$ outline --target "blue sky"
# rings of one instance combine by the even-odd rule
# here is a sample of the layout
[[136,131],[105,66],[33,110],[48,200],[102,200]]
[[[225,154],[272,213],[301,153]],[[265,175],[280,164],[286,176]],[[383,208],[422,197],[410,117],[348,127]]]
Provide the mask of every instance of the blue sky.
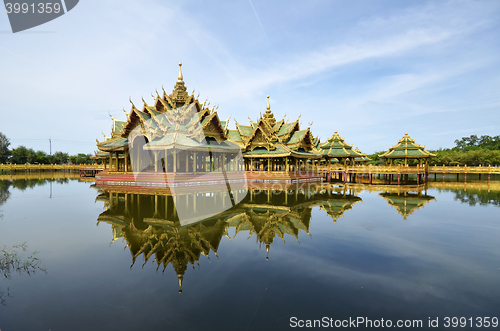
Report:
[[102,131],[109,135],[111,123],[108,113],[119,119],[126,119],[122,109],[130,110],[129,96],[137,106],[142,105],[141,97],[151,104],[155,90],[171,92],[177,78],[178,62],[183,62],[184,80],[189,91],[200,93],[200,101],[208,98],[212,105],[219,105],[218,114],[221,119],[232,118],[245,125],[266,109],[266,96],[270,94],[271,108],[277,118],[295,119],[301,115],[302,126],[306,127],[312,122],[312,133],[325,141],[336,131],[350,143],[367,153],[384,150],[396,143],[406,132],[419,143],[430,149],[453,147],[455,139],[474,134],[500,135],[500,1],[262,1],[252,0],[230,1],[104,1],[82,0],[74,9],[56,20],[23,32],[12,34],[6,12],[0,15],[0,130],[11,139],[12,147],[20,145],[49,151],[49,137],[54,151],[94,153],[96,139],[103,140]]

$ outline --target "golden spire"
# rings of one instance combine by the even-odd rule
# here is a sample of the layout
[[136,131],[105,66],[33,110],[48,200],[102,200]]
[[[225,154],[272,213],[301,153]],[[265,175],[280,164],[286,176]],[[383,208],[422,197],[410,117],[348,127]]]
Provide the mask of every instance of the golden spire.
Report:
[[276,123],[276,121],[274,117],[274,114],[271,112],[270,107],[269,94],[267,97],[267,109],[264,115],[264,118],[268,123],[273,128]]
[[183,79],[183,77],[181,69],[182,64],[183,63],[179,62],[179,70],[178,79],[174,87],[173,93],[169,95],[169,96],[174,103],[175,103],[175,108],[179,106],[184,105],[188,97],[187,89],[186,88]]
[[178,82],[182,82],[183,81],[183,77],[181,69],[182,64],[183,63],[179,62],[179,71],[178,78]]
[[270,244],[266,244],[266,260],[269,260],[269,255],[268,257],[270,246]]

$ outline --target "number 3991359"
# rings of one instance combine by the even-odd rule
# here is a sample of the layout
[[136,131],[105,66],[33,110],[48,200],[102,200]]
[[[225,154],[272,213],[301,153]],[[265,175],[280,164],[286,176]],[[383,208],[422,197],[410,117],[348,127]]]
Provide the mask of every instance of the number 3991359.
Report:
[[48,14],[53,13],[57,14],[61,11],[61,7],[60,3],[40,3],[36,4],[32,3],[31,4],[25,3],[20,3],[15,2],[15,3],[5,3],[6,10],[8,14],[15,13],[15,14],[22,13],[35,13],[44,14],[44,13]]

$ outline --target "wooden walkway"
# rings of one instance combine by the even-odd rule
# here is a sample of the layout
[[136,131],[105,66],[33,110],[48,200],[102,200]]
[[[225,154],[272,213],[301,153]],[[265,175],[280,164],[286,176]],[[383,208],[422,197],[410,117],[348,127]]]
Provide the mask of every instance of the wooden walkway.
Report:
[[480,179],[483,174],[490,180],[491,175],[500,175],[500,167],[485,167],[479,166],[475,167],[465,166],[406,166],[402,165],[388,166],[360,165],[343,167],[338,165],[330,167],[329,173],[326,166],[322,166],[318,169],[325,179],[336,179],[345,183],[355,183],[358,178],[368,177],[370,185],[375,177],[391,181],[397,181],[399,185],[403,179],[407,179],[411,175],[416,177],[417,183],[427,181],[430,174],[434,175],[435,180],[440,173],[444,179],[445,175],[450,174],[457,175],[457,182],[462,175],[466,182],[468,174],[478,174]]

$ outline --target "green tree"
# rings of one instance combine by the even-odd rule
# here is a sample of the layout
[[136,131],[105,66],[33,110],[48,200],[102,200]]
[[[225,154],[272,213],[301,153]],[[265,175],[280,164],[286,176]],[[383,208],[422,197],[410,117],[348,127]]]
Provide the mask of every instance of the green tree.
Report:
[[10,151],[8,147],[9,147],[10,143],[9,139],[3,134],[0,131],[0,163],[5,163],[7,162],[10,155]]
[[17,164],[33,163],[36,162],[36,153],[33,149],[29,149],[22,145],[12,150],[11,151],[11,162]]
[[64,153],[59,151],[54,154],[50,160],[51,163],[56,164],[65,164],[68,162],[69,158],[68,153]]
[[483,135],[479,137],[476,135],[472,135],[468,137],[462,137],[459,141],[458,139],[454,141],[456,146],[455,145],[454,149],[458,149],[466,151],[470,150],[484,148],[482,149],[496,150],[500,150],[500,137],[499,135],[492,137],[487,135]]
[[370,155],[366,155],[372,160],[368,162],[368,164],[379,165],[386,163],[384,159],[380,159],[379,155],[381,155],[386,152],[384,151],[378,151],[380,152],[376,152]]
[[39,151],[41,150],[37,151],[35,155],[36,155],[35,162],[41,164],[46,164],[50,163],[49,157],[48,157],[44,151]]

